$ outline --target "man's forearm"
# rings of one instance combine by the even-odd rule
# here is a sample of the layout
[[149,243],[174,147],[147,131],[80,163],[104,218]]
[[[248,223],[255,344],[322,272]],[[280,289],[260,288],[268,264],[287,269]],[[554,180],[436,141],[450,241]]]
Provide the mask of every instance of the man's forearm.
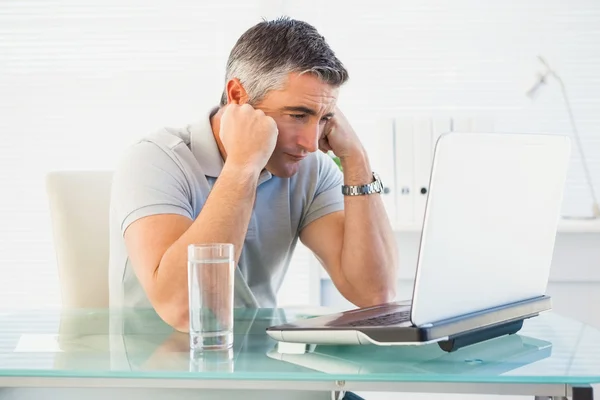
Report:
[[188,245],[196,243],[233,243],[235,248],[235,264],[239,260],[250,219],[255,198],[258,178],[259,174],[230,166],[226,164],[209,195],[207,200],[200,213],[191,226],[171,245],[162,258],[155,275],[156,284],[160,289],[161,295],[171,307],[176,308],[180,313],[181,325],[186,325],[188,308],[187,285],[187,251]]
[[[355,196],[345,196],[345,218],[341,265],[342,271],[348,282],[355,289],[355,293],[364,294],[363,304],[375,304],[390,301],[395,295],[397,272],[397,251],[393,232],[382,200],[378,194]],[[356,155],[341,160],[344,173],[344,184],[349,185],[362,185],[371,182],[373,178],[372,171],[367,156],[363,151]]]
[[250,219],[256,194],[258,178],[258,173],[249,172],[226,165],[222,171],[207,199],[200,213],[192,225],[173,245],[165,255],[166,257],[173,248],[184,251],[176,251],[177,255],[181,255],[183,260],[187,262],[187,245],[194,243],[232,243],[235,247],[235,262],[238,262],[242,249]]

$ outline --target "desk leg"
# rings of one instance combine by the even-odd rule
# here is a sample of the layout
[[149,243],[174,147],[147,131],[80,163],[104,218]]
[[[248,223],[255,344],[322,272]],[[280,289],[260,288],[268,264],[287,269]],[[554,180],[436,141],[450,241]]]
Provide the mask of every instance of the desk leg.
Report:
[[573,386],[572,389],[572,400],[593,400],[593,388],[590,386]]
[[557,396],[535,396],[535,400],[593,400],[593,388],[590,386],[571,386],[572,395],[571,397]]

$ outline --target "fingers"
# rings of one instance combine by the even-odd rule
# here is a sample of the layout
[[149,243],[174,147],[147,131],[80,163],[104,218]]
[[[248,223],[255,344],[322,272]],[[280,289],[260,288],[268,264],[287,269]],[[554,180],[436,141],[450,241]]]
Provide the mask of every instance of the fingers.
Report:
[[328,137],[334,132],[334,127],[330,120],[325,127],[321,136],[318,142],[320,150],[325,153],[332,150],[332,147],[330,146]]
[[323,136],[319,141],[319,148],[322,152],[327,153],[327,152],[332,150],[331,146],[330,146],[326,136]]
[[271,126],[276,131],[277,135],[279,134],[278,129],[276,122],[271,116],[266,116],[265,114],[265,118]]

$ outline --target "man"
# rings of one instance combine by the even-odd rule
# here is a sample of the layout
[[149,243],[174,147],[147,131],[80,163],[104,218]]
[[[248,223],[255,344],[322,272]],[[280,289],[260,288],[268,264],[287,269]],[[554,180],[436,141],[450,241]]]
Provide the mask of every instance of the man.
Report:
[[[359,307],[384,303],[394,298],[397,260],[394,237],[379,192],[381,188],[358,137],[336,105],[339,88],[348,78],[347,71],[315,28],[304,22],[283,18],[257,24],[242,35],[232,50],[226,67],[226,82],[220,105],[198,123],[179,130],[163,129],[144,139],[129,149],[114,175],[111,210],[110,306],[127,307],[152,306],[164,320],[178,330],[188,330],[187,245],[194,243],[234,243],[236,256],[235,306],[272,307],[298,238],[316,255],[343,296]],[[331,150],[341,159],[343,175],[326,152]]]

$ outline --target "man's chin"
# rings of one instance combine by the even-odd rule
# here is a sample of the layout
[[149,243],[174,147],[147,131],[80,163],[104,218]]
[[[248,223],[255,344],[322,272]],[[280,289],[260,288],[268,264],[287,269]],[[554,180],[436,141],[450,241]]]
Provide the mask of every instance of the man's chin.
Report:
[[289,178],[293,176],[298,172],[301,163],[297,163],[287,164],[275,166],[268,165],[264,168],[274,176],[281,178]]

